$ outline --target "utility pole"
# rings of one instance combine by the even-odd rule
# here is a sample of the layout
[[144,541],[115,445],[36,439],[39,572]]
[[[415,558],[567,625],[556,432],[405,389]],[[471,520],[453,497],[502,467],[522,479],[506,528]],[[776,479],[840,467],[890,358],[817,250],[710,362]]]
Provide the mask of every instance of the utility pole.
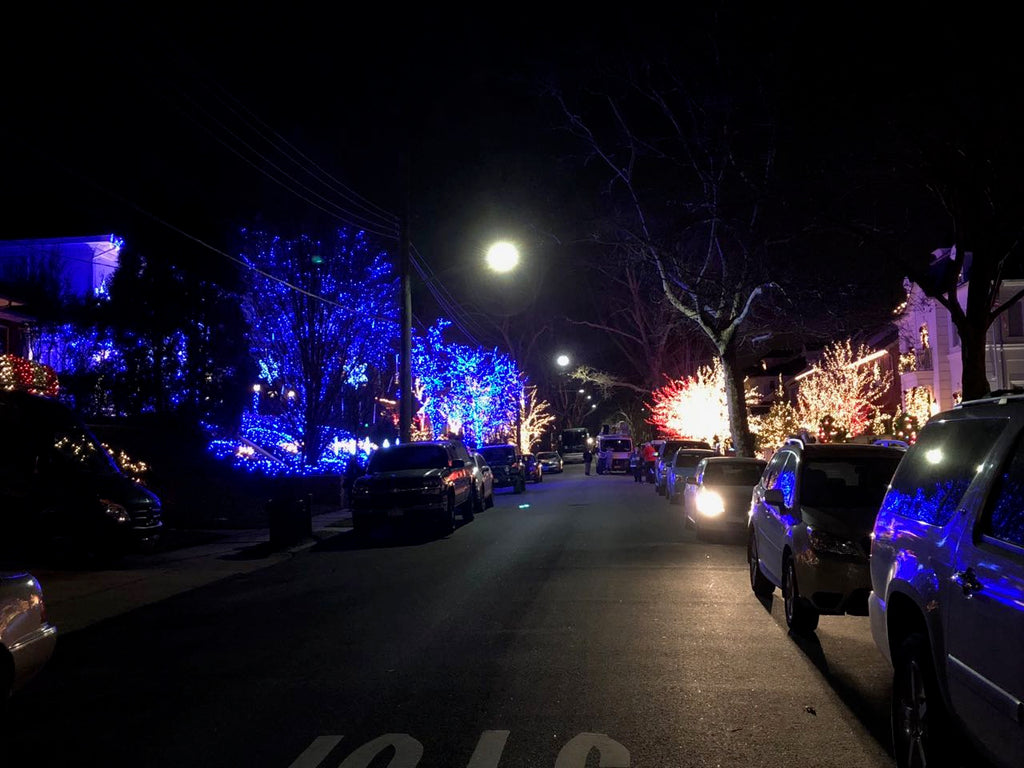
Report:
[[406,210],[400,222],[399,255],[401,287],[401,341],[400,364],[400,440],[403,444],[412,440],[412,397],[411,354],[412,343],[411,338],[412,316],[410,248],[408,229],[408,203],[406,199]]

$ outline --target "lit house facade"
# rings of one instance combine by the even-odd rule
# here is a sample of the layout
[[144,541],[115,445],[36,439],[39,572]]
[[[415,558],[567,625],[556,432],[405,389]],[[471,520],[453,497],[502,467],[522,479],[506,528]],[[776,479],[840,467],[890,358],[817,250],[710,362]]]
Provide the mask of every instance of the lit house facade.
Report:
[[[905,406],[913,401],[922,402],[927,398],[932,413],[950,408],[962,399],[962,364],[960,339],[948,310],[935,300],[924,295],[917,285],[908,283],[908,297],[906,309],[898,320],[900,352],[899,366],[902,394]],[[985,359],[987,380],[992,391],[1024,386],[1024,304],[1018,302],[1000,314],[988,330]],[[1024,280],[1008,280],[1001,283],[998,302],[1006,302],[1024,287]],[[968,282],[961,282],[956,291],[961,306],[966,306]]]
[[38,282],[62,298],[79,299],[105,294],[110,279],[118,267],[123,240],[114,234],[92,236],[0,241],[0,354],[12,353],[30,359],[35,359],[28,330],[33,320],[31,307],[19,293],[18,286]]

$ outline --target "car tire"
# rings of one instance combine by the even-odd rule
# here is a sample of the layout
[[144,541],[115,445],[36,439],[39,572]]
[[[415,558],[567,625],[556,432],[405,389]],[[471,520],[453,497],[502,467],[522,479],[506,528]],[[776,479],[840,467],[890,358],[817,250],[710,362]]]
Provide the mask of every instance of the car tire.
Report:
[[462,506],[460,513],[463,522],[471,522],[474,518],[478,502],[475,492]]
[[483,511],[486,507],[486,502],[482,495],[482,491],[475,491],[472,496],[470,507],[470,515],[468,519],[472,519],[474,515]]
[[759,563],[759,557],[757,549],[756,536],[752,529],[749,534],[747,550],[750,583],[753,593],[760,598],[767,598],[773,594],[775,586],[764,574],[761,570]]
[[807,600],[799,595],[795,571],[795,565],[792,558],[787,558],[784,566],[782,591],[784,600],[784,610],[787,626],[794,632],[801,634],[806,634],[816,631],[819,619],[819,613]]
[[492,491],[485,500],[485,508],[490,509],[488,508],[493,508],[495,502],[494,499],[494,493],[492,488]]
[[916,632],[908,636],[899,647],[893,657],[893,680],[890,711],[894,757],[898,768],[952,768],[961,764],[956,748],[957,740],[938,685],[929,645],[923,633]]

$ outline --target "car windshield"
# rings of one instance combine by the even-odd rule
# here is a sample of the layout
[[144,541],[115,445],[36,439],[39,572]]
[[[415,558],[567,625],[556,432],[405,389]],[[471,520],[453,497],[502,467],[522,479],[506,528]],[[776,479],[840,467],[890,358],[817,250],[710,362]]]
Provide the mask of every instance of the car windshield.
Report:
[[558,454],[554,453],[542,453],[537,455],[542,459],[547,460],[558,460]]
[[747,462],[717,462],[708,464],[703,474],[703,482],[707,484],[721,485],[752,486],[757,484],[763,472],[765,464],[761,462]]
[[803,470],[800,489],[800,503],[810,506],[840,508],[879,507],[899,462],[899,457],[855,457],[832,460],[809,460]]
[[628,452],[632,450],[632,445],[630,440],[624,439],[613,439],[611,440],[606,440],[601,442],[601,451]]
[[701,460],[712,452],[709,451],[697,454],[687,453],[677,453],[673,462],[673,466],[678,469],[681,468],[694,469]]
[[368,467],[368,472],[383,472],[413,469],[440,468],[448,467],[448,455],[444,448],[434,445],[411,445],[407,445],[378,450],[371,458]]
[[489,464],[495,464],[510,463],[515,460],[515,448],[510,446],[483,447],[480,452]]

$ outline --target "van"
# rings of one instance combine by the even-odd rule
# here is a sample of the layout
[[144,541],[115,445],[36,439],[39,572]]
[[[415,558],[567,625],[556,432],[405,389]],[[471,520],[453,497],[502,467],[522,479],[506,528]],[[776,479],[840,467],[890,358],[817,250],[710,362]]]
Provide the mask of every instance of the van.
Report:
[[163,526],[160,498],[121,472],[107,450],[75,412],[56,399],[21,391],[0,391],[0,514],[0,548],[6,558],[33,554],[118,555],[133,551],[148,551],[156,546]]
[[622,434],[602,434],[597,439],[597,457],[596,470],[598,474],[618,472],[625,473],[630,473],[629,457],[633,450],[633,442],[630,435]]

